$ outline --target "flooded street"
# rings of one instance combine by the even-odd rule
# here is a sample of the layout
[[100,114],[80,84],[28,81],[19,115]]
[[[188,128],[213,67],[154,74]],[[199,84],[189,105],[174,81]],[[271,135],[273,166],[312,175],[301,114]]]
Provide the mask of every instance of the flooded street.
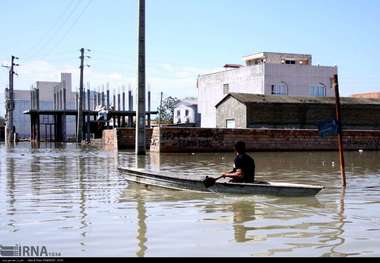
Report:
[[13,148],[0,147],[0,245],[12,246],[17,244],[33,246],[46,246],[48,250],[60,252],[64,257],[89,256],[122,257],[147,256],[317,256],[380,256],[380,152],[354,152],[346,154],[348,186],[347,191],[341,191],[338,154],[333,152],[297,153],[255,153],[251,155],[256,159],[257,179],[270,181],[322,185],[327,188],[314,198],[291,198],[263,196],[242,196],[180,192],[129,184],[117,169],[118,165],[146,167],[151,170],[174,174],[178,173],[190,176],[214,176],[231,169],[233,154],[152,154],[137,160],[134,153],[107,151],[90,147],[42,145],[40,149],[34,149],[26,143]]

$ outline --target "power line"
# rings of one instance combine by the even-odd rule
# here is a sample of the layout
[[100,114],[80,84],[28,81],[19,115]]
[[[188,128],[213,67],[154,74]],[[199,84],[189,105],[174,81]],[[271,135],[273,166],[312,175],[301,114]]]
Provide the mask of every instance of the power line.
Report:
[[81,3],[81,1],[76,2],[75,6],[71,6],[75,3],[75,0],[71,0],[68,5],[64,8],[64,12],[56,19],[56,23],[41,37],[39,42],[38,42],[33,46],[25,57],[27,59],[37,55],[37,54],[50,44],[57,32],[62,28],[63,28],[73,15]]
[[[80,14],[76,18],[69,28],[67,29],[63,35],[56,44],[57,45],[54,45],[53,49],[55,48],[57,49],[63,42],[66,38],[70,32],[75,26],[79,21],[80,19],[84,14],[90,6],[93,1],[94,0],[89,0]],[[50,50],[46,53],[48,54],[44,56],[45,59],[50,56],[52,50]]]

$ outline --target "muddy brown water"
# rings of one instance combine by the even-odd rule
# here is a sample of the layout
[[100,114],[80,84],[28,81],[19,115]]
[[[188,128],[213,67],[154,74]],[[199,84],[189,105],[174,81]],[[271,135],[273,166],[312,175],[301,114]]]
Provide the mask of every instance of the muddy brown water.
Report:
[[314,198],[284,198],[265,196],[239,196],[215,194],[198,194],[145,187],[128,183],[117,169],[118,165],[147,168],[155,171],[192,176],[216,176],[231,168],[232,154],[219,153],[211,154],[152,154],[136,159],[134,153],[107,151],[101,149],[67,144],[62,146],[44,145],[35,150],[25,142],[10,149],[0,144],[0,245],[46,246],[49,251],[60,252],[62,256],[114,256],[118,257],[151,256],[305,256],[380,256],[380,152],[347,153],[347,174],[349,186],[344,192],[340,186],[338,155],[334,152],[294,153],[252,153],[256,161],[258,179],[273,181],[322,185],[327,188]]

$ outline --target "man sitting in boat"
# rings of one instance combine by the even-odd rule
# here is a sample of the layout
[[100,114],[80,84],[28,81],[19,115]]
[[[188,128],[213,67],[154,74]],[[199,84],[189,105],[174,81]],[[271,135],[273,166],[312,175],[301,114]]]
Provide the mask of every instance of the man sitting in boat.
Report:
[[246,153],[246,144],[243,142],[237,142],[234,148],[236,153],[236,157],[234,161],[234,169],[232,172],[223,174],[223,178],[232,178],[231,182],[236,183],[254,183],[255,181],[255,161],[247,154]]

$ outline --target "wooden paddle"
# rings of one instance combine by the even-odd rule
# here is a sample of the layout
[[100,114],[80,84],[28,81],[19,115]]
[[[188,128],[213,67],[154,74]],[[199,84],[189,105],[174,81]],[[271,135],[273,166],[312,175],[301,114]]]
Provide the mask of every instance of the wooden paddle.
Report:
[[206,188],[209,188],[215,185],[217,181],[225,177],[223,176],[221,176],[217,178],[206,177],[206,178],[203,182]]

